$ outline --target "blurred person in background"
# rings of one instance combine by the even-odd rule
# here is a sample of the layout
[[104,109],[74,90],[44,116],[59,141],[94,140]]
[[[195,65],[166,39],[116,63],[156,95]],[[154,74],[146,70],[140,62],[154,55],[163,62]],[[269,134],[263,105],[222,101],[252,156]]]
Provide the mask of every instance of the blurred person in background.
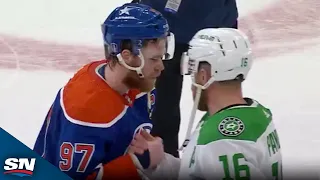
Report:
[[236,0],[163,0],[133,0],[134,3],[142,3],[148,5],[162,13],[167,20],[171,31],[175,36],[175,51],[173,59],[164,62],[165,69],[157,80],[156,85],[156,105],[152,115],[153,125],[154,125],[151,133],[156,136],[160,136],[163,140],[165,151],[166,152],[176,157],[179,157],[178,147],[179,145],[178,137],[179,139],[180,116],[180,102],[183,83],[183,77],[181,74],[181,64],[180,62],[182,54],[188,50],[188,43],[191,39],[200,29],[209,28],[222,28],[220,27],[234,28],[238,28],[238,11],[236,3]]

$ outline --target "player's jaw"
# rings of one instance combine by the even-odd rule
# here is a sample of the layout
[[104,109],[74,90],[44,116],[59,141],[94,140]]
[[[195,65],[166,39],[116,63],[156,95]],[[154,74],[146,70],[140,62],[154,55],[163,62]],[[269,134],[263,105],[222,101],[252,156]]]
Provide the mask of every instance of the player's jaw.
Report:
[[[130,89],[137,89],[141,91],[142,92],[148,92],[152,90],[155,86],[156,79],[160,76],[162,70],[164,69],[163,64],[161,59],[160,59],[156,61],[149,58],[145,58],[145,63],[143,68],[142,69],[142,73],[144,77],[139,77],[139,76],[136,71],[133,71],[129,70],[126,76],[123,80],[123,83]],[[136,55],[130,65],[131,66],[135,67],[139,67],[141,62],[141,59],[137,56]]]
[[[198,110],[203,111],[208,111],[208,103],[207,105],[208,98],[208,94],[207,90],[202,90],[198,105]],[[193,100],[195,100],[196,92],[197,91],[195,86],[193,84],[192,86],[192,90]]]
[[134,71],[130,71],[126,77],[124,78],[123,83],[126,84],[129,89],[137,89],[141,91],[142,92],[148,92],[152,90],[154,88],[157,76],[148,77],[140,78],[136,72]]
[[203,90],[200,97],[198,108],[200,111],[208,111],[208,102],[207,104],[208,100],[207,95],[207,90]]
[[152,60],[148,58],[148,59],[145,60],[148,62],[146,62],[144,67],[142,68],[142,72],[144,76],[143,78],[136,76],[135,75],[136,84],[139,86],[138,89],[143,92],[148,92],[152,90],[155,86],[156,79],[160,76],[162,71],[164,68],[163,63],[161,58],[157,58],[157,60],[154,59]]

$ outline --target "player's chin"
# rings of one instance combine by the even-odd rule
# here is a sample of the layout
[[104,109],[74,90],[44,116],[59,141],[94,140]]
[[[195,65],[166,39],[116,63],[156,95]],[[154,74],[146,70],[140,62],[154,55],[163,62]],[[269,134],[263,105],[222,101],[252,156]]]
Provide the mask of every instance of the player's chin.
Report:
[[207,99],[205,93],[205,92],[201,94],[198,105],[198,110],[203,111],[208,111]]
[[208,109],[207,105],[202,103],[201,105],[199,102],[198,109],[200,111],[206,111],[204,112],[208,111]]
[[145,92],[149,92],[153,90],[152,89],[155,87],[156,83],[156,79],[148,79],[145,83],[144,87],[145,86],[144,90],[145,89],[144,93]]
[[140,91],[143,92],[150,92],[155,86],[156,79],[147,79],[149,80],[144,80],[142,84],[141,82],[141,86],[139,88]]

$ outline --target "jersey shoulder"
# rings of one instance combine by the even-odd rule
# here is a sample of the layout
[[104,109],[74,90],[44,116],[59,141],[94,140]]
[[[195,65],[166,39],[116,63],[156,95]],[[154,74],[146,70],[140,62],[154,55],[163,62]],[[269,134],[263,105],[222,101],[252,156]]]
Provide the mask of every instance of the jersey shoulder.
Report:
[[198,144],[207,144],[211,142],[220,140],[229,139],[256,142],[259,137],[265,132],[272,120],[272,116],[271,111],[260,104],[256,101],[253,101],[252,105],[248,106],[236,106],[226,109],[211,116],[207,116],[203,121],[200,132],[198,140]]
[[102,61],[98,61],[88,64],[80,69],[69,81],[61,90],[60,99],[60,103],[65,115],[67,119],[81,124],[92,126],[97,126],[108,127],[112,125],[124,115],[126,110],[126,107],[122,100],[121,95],[114,91],[103,79],[97,72],[97,69],[106,63]]

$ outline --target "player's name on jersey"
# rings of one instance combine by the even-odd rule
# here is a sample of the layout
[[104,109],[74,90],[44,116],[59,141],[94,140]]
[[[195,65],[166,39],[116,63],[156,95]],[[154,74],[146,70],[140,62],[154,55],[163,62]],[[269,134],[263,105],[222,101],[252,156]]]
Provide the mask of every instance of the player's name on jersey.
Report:
[[280,148],[280,145],[278,135],[276,130],[272,131],[269,135],[268,133],[267,139],[267,143],[269,151],[269,155],[271,156],[278,152]]

